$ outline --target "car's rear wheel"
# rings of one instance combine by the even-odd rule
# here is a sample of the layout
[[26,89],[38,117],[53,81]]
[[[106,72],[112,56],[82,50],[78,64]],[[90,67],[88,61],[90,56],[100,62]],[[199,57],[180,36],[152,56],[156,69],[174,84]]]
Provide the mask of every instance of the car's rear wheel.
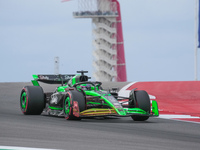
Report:
[[[148,113],[150,113],[150,100],[149,96],[146,91],[142,90],[137,90],[139,91],[134,91],[135,97],[135,99],[136,103],[135,101],[136,106],[135,107],[139,108],[147,112]],[[148,119],[150,117],[148,116],[136,115],[132,115],[134,116],[131,116],[134,121],[144,121]]]
[[42,112],[44,108],[45,104],[44,97],[44,93],[42,87],[38,86],[26,86],[22,89],[20,99],[20,104],[21,112],[22,110],[23,114],[28,115],[40,115]]
[[64,102],[63,106],[64,108],[63,107],[64,113],[64,115],[67,120],[80,120],[81,118],[79,114],[82,111],[86,109],[86,106],[85,97],[83,93],[79,91],[74,90],[72,91],[67,91],[67,92]]

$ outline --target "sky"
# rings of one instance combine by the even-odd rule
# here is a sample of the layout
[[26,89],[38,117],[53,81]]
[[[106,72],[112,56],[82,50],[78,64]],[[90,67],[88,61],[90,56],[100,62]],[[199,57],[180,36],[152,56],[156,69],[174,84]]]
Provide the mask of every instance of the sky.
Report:
[[[91,19],[74,19],[72,13],[78,10],[78,1],[74,0],[64,3],[59,0],[0,0],[0,82],[26,82],[32,80],[32,74],[54,74],[54,57],[59,57],[60,61],[59,72],[62,74],[74,74],[78,70],[88,70],[91,77],[94,70],[92,66],[93,58],[92,53],[94,49],[92,45],[93,36],[92,33],[92,24]],[[118,0],[121,6],[121,10],[127,73],[127,79],[129,82],[138,81],[189,81],[194,80],[194,60],[195,38],[195,0]],[[198,79],[200,79],[200,71],[198,67]]]

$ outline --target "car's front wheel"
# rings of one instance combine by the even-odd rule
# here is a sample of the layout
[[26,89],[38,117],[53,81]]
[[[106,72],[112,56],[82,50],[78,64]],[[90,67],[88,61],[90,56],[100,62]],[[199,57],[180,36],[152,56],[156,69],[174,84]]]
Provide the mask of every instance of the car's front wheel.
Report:
[[64,108],[63,107],[64,113],[64,115],[67,120],[80,120],[81,118],[79,114],[81,111],[85,110],[86,106],[85,98],[82,92],[80,92],[75,90],[73,91],[67,91],[66,97],[65,97],[63,106]]
[[[135,107],[139,108],[147,112],[148,113],[150,113],[150,100],[149,96],[147,92],[143,90],[137,90],[139,91],[134,91],[135,100],[136,102],[135,101],[136,106]],[[148,116],[136,115],[132,115],[134,116],[131,116],[134,121],[144,121],[148,119],[150,117]]]

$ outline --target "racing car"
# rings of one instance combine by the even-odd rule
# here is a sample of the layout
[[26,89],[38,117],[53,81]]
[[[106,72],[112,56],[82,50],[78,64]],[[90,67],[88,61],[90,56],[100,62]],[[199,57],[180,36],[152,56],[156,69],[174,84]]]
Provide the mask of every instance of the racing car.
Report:
[[[145,121],[150,117],[154,117],[159,116],[158,106],[156,101],[153,100],[151,101],[147,92],[142,90],[133,89],[130,93],[129,97],[122,97],[118,95],[116,88],[113,88],[109,90],[105,90],[101,87],[102,83],[97,81],[88,81],[90,78],[86,75],[87,71],[77,71],[78,74],[74,75],[70,74],[60,75],[33,75],[32,86],[26,86],[22,89],[20,97],[20,106],[21,110],[24,115],[39,115],[45,113],[49,115],[58,116],[64,116],[68,120],[80,120],[84,118],[101,117],[111,116],[124,117],[131,117],[135,121]],[[51,84],[59,84],[55,91],[49,92],[44,92],[42,87],[40,86],[40,82]]]

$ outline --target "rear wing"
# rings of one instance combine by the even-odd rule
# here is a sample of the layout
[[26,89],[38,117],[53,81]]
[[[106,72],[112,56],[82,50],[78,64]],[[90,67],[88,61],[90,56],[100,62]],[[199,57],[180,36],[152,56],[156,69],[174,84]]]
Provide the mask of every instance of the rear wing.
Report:
[[32,80],[33,85],[35,86],[39,86],[39,85],[38,81],[49,84],[63,84],[67,83],[70,79],[74,77],[76,75],[70,74],[65,74],[61,75],[33,75],[34,80]]

